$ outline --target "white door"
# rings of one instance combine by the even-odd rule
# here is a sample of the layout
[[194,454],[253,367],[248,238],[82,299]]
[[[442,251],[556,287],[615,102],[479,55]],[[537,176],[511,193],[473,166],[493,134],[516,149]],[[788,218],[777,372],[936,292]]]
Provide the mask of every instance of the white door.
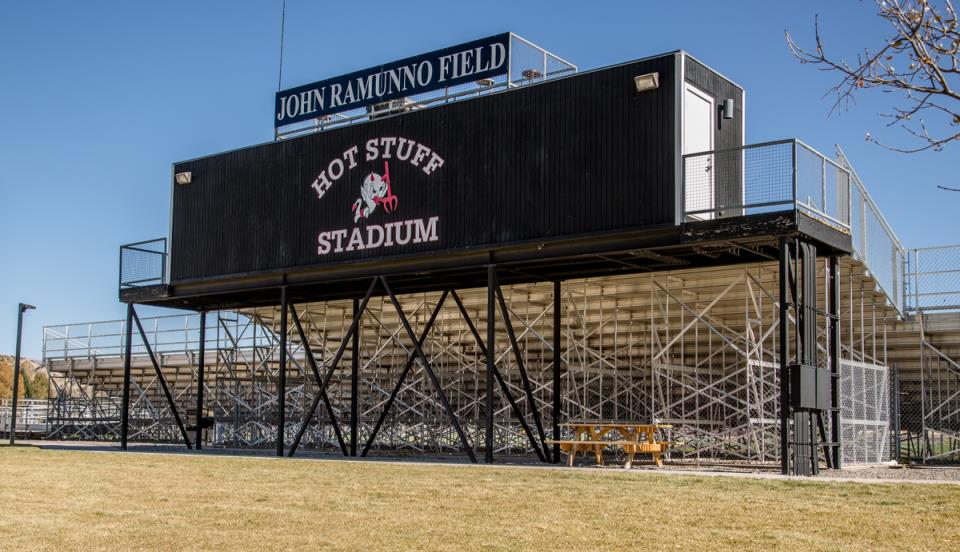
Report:
[[[714,100],[711,96],[689,84],[684,85],[682,153],[687,154],[710,151],[714,150],[714,134],[716,111]],[[704,155],[685,158],[685,212],[711,210],[715,208],[714,174],[714,155]],[[715,213],[708,212],[691,215],[699,219],[712,219]]]

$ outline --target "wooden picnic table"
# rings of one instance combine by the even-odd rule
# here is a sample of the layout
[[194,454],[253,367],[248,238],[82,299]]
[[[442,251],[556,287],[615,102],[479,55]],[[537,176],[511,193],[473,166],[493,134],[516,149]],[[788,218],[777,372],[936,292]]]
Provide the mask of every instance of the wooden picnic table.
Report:
[[[661,454],[669,448],[669,442],[663,441],[657,442],[654,435],[657,430],[672,428],[669,424],[644,423],[627,421],[574,421],[559,425],[572,431],[575,436],[571,440],[548,441],[549,444],[559,444],[561,450],[568,454],[568,465],[572,466],[577,452],[593,450],[598,465],[603,465],[603,448],[610,446],[617,446],[623,449],[627,458],[625,468],[629,469],[636,454],[651,454],[657,466],[662,467]],[[612,433],[620,438],[613,440],[605,438]]]

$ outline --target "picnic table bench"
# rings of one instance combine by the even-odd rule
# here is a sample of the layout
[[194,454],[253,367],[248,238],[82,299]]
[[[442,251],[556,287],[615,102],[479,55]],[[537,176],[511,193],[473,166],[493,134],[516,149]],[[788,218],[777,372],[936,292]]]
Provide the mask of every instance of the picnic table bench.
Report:
[[[657,430],[671,428],[670,424],[655,424],[619,421],[578,421],[560,424],[561,427],[572,430],[574,437],[568,440],[548,440],[547,444],[557,444],[563,452],[568,453],[568,465],[572,467],[577,452],[593,451],[598,465],[603,465],[603,450],[610,445],[622,448],[627,458],[625,468],[630,468],[636,454],[651,454],[657,466],[662,467],[661,455],[669,448],[669,441],[656,441],[655,434]],[[611,440],[605,438],[612,433],[618,434],[619,439]]]

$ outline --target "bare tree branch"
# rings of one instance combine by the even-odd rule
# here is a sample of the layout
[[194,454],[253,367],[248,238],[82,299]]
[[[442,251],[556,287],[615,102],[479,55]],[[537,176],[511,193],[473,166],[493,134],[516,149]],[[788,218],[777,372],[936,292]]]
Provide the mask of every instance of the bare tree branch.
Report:
[[[876,141],[868,132],[867,139],[893,151],[912,153],[931,149],[939,151],[949,143],[960,140],[960,24],[952,0],[875,0],[878,16],[890,25],[891,32],[880,48],[864,48],[853,63],[827,55],[820,30],[819,17],[815,19],[815,48],[809,49],[801,48],[789,33],[785,32],[787,43],[793,54],[801,63],[816,65],[819,70],[838,73],[842,79],[825,93],[836,97],[830,113],[855,103],[855,95],[868,88],[897,93],[900,99],[883,116],[890,119],[888,126],[900,126],[919,146],[898,147]],[[932,132],[924,120],[925,115],[936,130]]]

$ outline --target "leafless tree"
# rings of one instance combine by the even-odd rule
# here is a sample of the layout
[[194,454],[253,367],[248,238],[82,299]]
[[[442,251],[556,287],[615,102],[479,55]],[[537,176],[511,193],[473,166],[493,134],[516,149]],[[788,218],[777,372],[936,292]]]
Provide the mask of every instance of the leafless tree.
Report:
[[801,48],[786,31],[786,39],[793,54],[803,63],[815,64],[820,70],[838,73],[842,78],[826,95],[835,95],[836,101],[831,111],[849,106],[857,93],[869,88],[899,94],[890,111],[880,115],[890,119],[888,126],[899,125],[919,144],[907,147],[896,147],[878,142],[868,133],[867,138],[891,150],[908,153],[930,150],[941,151],[949,142],[960,141],[960,30],[957,13],[951,0],[936,2],[925,0],[875,0],[877,15],[891,25],[891,33],[878,48],[866,48],[851,62],[827,54],[819,28],[819,19],[815,20],[816,47],[812,50]]

